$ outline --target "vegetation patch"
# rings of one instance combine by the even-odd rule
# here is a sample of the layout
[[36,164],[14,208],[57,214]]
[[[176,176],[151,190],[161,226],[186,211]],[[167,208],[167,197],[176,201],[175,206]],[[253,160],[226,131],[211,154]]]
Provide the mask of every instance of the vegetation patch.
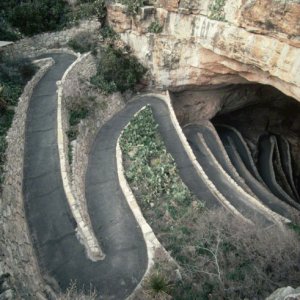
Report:
[[78,135],[78,125],[80,121],[84,119],[88,116],[89,112],[89,111],[86,107],[82,106],[79,106],[74,108],[69,111],[69,130],[67,131],[68,141],[68,158],[70,166],[72,163],[72,141],[76,140],[76,139]]
[[29,0],[20,2],[18,1],[6,1],[8,6],[4,8],[7,15],[7,19],[13,27],[17,28],[22,33],[29,36],[40,33],[49,31],[53,31],[62,29],[68,22],[68,13],[70,12],[70,8],[67,3],[63,0],[36,0],[28,1]]
[[227,0],[213,0],[209,7],[210,11],[210,13],[209,18],[220,21],[225,21],[225,15],[224,8],[226,1]]
[[153,33],[161,33],[163,30],[163,26],[157,21],[155,21],[151,23],[148,29],[148,32]]
[[95,54],[96,54],[97,50],[96,51],[97,45],[97,40],[93,34],[89,32],[82,32],[80,33],[79,33],[72,39],[68,42],[68,46],[74,50],[76,52],[84,53],[86,52],[90,52],[90,51]]
[[89,19],[93,17],[97,17],[98,20],[102,23],[104,23],[106,16],[106,7],[105,0],[80,0],[78,4],[75,6],[73,6],[68,16],[71,21],[71,23],[78,23],[79,20],[85,19]]
[[140,7],[144,6],[145,1],[143,0],[119,0],[117,1],[125,5],[126,5],[128,14],[132,15],[136,15],[138,12]]
[[154,272],[147,282],[147,294],[144,299],[230,299],[263,299],[280,286],[297,286],[300,279],[300,269],[298,263],[300,259],[300,254],[298,250],[300,246],[299,237],[292,231],[288,229],[280,229],[274,226],[267,229],[258,228],[244,223],[223,210],[207,211],[200,202],[194,198],[181,181],[173,159],[167,152],[158,131],[149,107],[138,114],[125,130],[121,138],[121,147],[123,154],[126,177],[147,221],[150,225],[158,238],[180,267],[182,279],[176,282],[164,270],[166,266],[161,266],[159,273]]
[[114,41],[120,38],[119,37],[119,36],[110,26],[106,25],[102,27],[101,26],[100,32],[101,36],[105,39],[108,39]]
[[97,17],[100,22],[104,23],[106,16],[106,9],[105,0],[81,0],[75,5],[69,5],[65,0],[25,0],[21,1],[15,0],[2,0],[0,4],[0,40],[9,40],[13,41],[21,37],[20,33],[27,36],[31,36],[39,33],[55,31],[77,24],[81,19],[88,19],[92,17]]
[[129,89],[133,89],[141,79],[147,70],[139,63],[135,57],[129,55],[124,53],[119,49],[114,49],[111,45],[102,50],[99,60],[97,64],[97,74],[91,78],[91,83],[98,87],[104,92],[109,94],[118,91],[123,92]]
[[[3,41],[15,41],[19,39],[21,35],[20,34],[20,33],[13,28],[12,27],[8,22],[5,17],[4,13],[3,13],[0,8],[0,40]],[[1,3],[0,5],[1,7]]]
[[126,169],[126,178],[132,184],[133,188],[142,198],[141,206],[145,208],[151,208],[162,217],[169,217],[175,221],[183,216],[185,212],[184,208],[188,209],[193,200],[193,196],[182,182],[179,176],[175,163],[170,154],[168,154],[161,138],[157,130],[157,126],[152,115],[152,111],[149,106],[138,114],[124,131],[121,138],[121,148],[124,154]]

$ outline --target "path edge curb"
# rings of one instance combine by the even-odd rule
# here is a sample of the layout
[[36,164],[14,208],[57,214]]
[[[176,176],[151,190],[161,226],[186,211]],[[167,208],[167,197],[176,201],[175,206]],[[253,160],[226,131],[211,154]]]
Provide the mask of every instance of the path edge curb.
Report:
[[[146,279],[150,273],[151,269],[155,263],[155,253],[159,248],[163,251],[166,256],[168,261],[173,262],[177,265],[175,261],[164,247],[157,238],[151,227],[146,220],[129,185],[125,175],[125,172],[123,164],[123,156],[122,151],[120,145],[120,140],[122,136],[125,129],[130,125],[131,121],[129,121],[127,125],[123,128],[117,140],[116,147],[116,156],[117,172],[120,186],[126,200],[142,232],[145,243],[146,244],[148,261],[147,268],[141,280],[134,290],[126,299],[127,300],[132,299],[134,295],[142,286]],[[133,115],[133,119],[136,116],[147,107],[147,103]]]
[[63,128],[62,114],[63,106],[63,84],[71,70],[88,55],[91,53],[89,52],[82,55],[78,53],[76,54],[77,58],[68,68],[65,72],[61,80],[56,83],[58,88],[57,93],[57,139],[59,155],[61,176],[66,197],[73,216],[76,221],[77,225],[76,231],[76,235],[80,243],[84,245],[86,251],[87,257],[93,261],[97,261],[105,259],[105,255],[102,250],[92,228],[91,223],[86,221],[82,214],[80,210],[80,206],[78,202],[72,192],[70,180],[67,167],[68,163],[66,155],[65,143],[66,139],[66,135]]

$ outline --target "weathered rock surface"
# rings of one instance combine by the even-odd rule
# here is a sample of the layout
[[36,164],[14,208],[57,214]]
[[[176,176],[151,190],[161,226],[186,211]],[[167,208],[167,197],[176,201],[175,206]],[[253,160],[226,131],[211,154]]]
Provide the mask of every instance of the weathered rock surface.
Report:
[[293,289],[293,288],[289,286],[290,287],[285,287],[277,289],[277,290],[268,297],[267,296],[266,300],[299,300],[300,298],[300,287]]
[[[130,46],[143,64],[149,68],[154,78],[156,87],[177,90],[196,85],[198,86],[215,84],[255,82],[272,85],[286,94],[300,100],[300,29],[299,15],[300,5],[299,1],[284,2],[272,0],[249,1],[243,0],[236,1],[226,0],[223,5],[217,6],[214,0],[206,1],[174,0],[170,1],[158,0],[152,10],[148,8],[142,8],[139,14],[134,17],[127,15],[125,7],[119,4],[111,4],[108,8],[108,20],[110,24],[120,35],[123,41]],[[148,33],[149,24],[155,21],[164,26],[161,34]],[[212,17],[219,20],[211,20]]]

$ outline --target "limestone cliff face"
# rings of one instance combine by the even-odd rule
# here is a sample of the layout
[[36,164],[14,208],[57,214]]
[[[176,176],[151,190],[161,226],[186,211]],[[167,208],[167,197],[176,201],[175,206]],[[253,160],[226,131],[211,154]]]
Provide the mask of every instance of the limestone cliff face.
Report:
[[[126,8],[120,4],[111,4],[108,8],[108,22],[120,35],[122,40],[132,48],[138,58],[150,69],[157,87],[179,90],[189,86],[228,83],[236,83],[255,82],[272,85],[286,94],[295,98],[300,101],[300,1],[262,0],[158,0],[151,6],[142,7],[138,15],[133,17],[126,13]],[[153,21],[162,26],[162,33],[148,33],[149,27]]]

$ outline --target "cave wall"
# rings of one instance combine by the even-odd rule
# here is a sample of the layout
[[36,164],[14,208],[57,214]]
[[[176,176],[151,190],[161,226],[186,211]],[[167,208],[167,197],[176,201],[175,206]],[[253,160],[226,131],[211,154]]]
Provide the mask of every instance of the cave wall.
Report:
[[[148,6],[141,9],[138,15],[130,16],[123,5],[116,3],[108,5],[108,23],[119,33],[122,40],[132,48],[135,54],[145,66],[149,68],[153,78],[152,86],[159,88],[174,90],[182,90],[192,85],[198,86],[219,84],[255,82],[271,85],[300,101],[300,41],[299,14],[300,4],[295,1],[284,2],[272,0],[249,1],[241,0],[237,1],[229,0],[224,1],[224,6],[216,6],[215,0],[194,1],[164,0],[157,0],[153,6]],[[148,28],[153,21],[159,23],[163,29],[161,33],[149,33]]]

